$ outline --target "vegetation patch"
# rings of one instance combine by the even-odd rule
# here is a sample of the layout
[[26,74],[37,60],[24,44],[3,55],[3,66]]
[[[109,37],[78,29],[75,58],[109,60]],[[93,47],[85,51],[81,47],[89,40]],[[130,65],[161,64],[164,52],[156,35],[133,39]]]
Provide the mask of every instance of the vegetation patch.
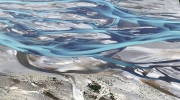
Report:
[[95,83],[93,84],[88,84],[88,87],[95,92],[97,93],[101,92],[99,91],[101,88],[101,86],[99,84]]
[[97,96],[92,95],[88,95],[89,98],[97,99]]
[[14,83],[19,84],[20,82],[20,80],[11,78],[11,79]]
[[48,91],[44,91],[43,94],[49,97],[54,100],[59,100],[59,99],[49,92]]
[[111,100],[115,100],[114,96],[111,92],[110,94],[110,98]]
[[98,100],[108,100],[106,98],[102,97]]

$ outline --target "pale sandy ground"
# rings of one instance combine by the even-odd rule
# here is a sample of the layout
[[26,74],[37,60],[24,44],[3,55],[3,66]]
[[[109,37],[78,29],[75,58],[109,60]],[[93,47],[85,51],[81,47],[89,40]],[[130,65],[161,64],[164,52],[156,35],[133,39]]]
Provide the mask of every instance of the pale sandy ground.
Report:
[[119,2],[116,0],[114,0],[115,4],[116,4],[122,7],[123,8],[128,9],[132,11],[137,11],[137,12],[142,14],[145,13],[144,16],[154,17],[170,19],[180,19],[180,4],[178,0],[148,0],[150,1],[144,0],[124,0],[123,2]]
[[[0,78],[0,100],[180,100],[173,96],[166,94],[143,83],[139,79],[139,78],[128,73],[120,70],[116,71],[111,70],[111,71],[106,70],[97,74],[74,74],[72,73],[68,75],[75,77],[73,78],[65,75],[65,77],[61,75],[53,74],[46,73],[32,70],[22,66],[18,62],[15,58],[10,49],[2,46],[0,48],[1,53],[0,72],[1,73]],[[88,84],[100,87],[98,91],[96,91],[89,87]],[[148,83],[147,79],[145,82]],[[154,83],[150,81],[149,83]]]

